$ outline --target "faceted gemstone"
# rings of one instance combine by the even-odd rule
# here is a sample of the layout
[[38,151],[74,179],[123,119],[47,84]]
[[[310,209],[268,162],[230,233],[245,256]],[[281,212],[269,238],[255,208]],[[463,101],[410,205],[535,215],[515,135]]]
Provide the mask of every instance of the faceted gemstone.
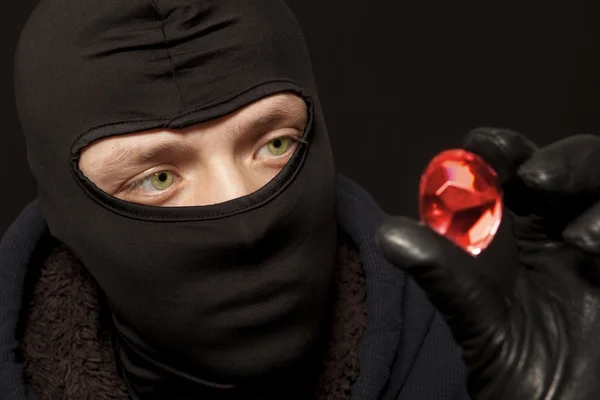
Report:
[[421,221],[430,226],[433,230],[446,237],[465,250],[473,255],[477,255],[489,245],[493,239],[501,222],[502,210],[502,193],[496,172],[477,155],[462,149],[453,149],[442,152],[435,156],[426,168],[421,177],[419,197],[419,209]]

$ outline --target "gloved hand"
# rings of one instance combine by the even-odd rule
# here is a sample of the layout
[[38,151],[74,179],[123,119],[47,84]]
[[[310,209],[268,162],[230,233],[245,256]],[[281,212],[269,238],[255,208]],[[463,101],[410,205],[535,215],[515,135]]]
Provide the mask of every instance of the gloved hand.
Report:
[[[386,258],[412,276],[446,318],[456,340],[463,349],[468,371],[468,389],[474,400],[600,400],[600,137],[589,135],[573,136],[540,149],[521,135],[505,130],[483,128],[470,132],[462,147],[482,156],[498,173],[505,192],[505,219],[510,216],[520,252],[519,262],[514,265],[491,266],[472,256],[426,226],[407,218],[394,217],[384,221],[377,235],[377,241]],[[512,277],[508,286],[499,284],[507,274]]]

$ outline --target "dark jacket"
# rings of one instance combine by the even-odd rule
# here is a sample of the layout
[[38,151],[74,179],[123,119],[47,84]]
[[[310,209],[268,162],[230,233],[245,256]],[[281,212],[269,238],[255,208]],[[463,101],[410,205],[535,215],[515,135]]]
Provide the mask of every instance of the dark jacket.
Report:
[[[392,266],[383,259],[374,244],[374,232],[385,215],[370,195],[349,179],[338,175],[338,216],[340,228],[350,237],[356,246],[365,277],[367,322],[359,352],[360,375],[352,387],[352,398],[358,400],[448,400],[467,399],[465,373],[460,350],[453,340],[445,323],[413,281],[400,270]],[[18,332],[23,327],[26,288],[35,283],[36,275],[30,273],[33,264],[40,262],[40,250],[51,237],[39,209],[38,201],[34,200],[25,209],[4,235],[0,244],[0,400],[34,399],[25,382],[23,363]]]

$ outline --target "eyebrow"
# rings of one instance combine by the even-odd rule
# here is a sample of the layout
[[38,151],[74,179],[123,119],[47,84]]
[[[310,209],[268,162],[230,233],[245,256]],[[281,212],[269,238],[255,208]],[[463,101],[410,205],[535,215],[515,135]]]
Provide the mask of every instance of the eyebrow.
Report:
[[[121,168],[126,165],[141,165],[149,162],[159,157],[165,157],[171,155],[179,154],[189,149],[188,145],[176,140],[167,140],[151,147],[142,144],[124,147],[117,143],[111,154],[97,161],[98,170],[102,171],[104,175],[108,175]],[[237,132],[244,132],[255,130],[260,127],[270,128],[287,121],[292,121],[296,123],[305,118],[305,112],[299,114],[296,107],[291,106],[289,102],[283,101],[274,104],[272,108],[265,112],[260,113],[253,118],[236,125],[235,128]],[[303,112],[307,109],[302,108]]]
[[98,161],[99,170],[107,174],[125,165],[141,165],[155,159],[160,156],[166,156],[181,153],[189,148],[187,144],[175,140],[163,141],[157,145],[150,147],[142,145],[137,145],[124,147],[119,144],[116,144],[112,154]]
[[259,127],[270,128],[284,122],[290,121],[296,123],[305,118],[306,116],[306,108],[301,107],[302,112],[300,114],[298,109],[287,101],[282,101],[274,104],[272,108],[267,111],[260,113],[249,121],[245,121],[235,127],[238,132],[245,132],[257,129]]

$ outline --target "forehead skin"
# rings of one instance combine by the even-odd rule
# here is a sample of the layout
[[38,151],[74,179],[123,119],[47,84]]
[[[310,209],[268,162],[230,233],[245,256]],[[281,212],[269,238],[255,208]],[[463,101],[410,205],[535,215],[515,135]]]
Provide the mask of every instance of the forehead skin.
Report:
[[[128,157],[136,156],[127,149],[143,147],[145,149],[151,149],[170,139],[183,140],[187,133],[195,133],[202,132],[208,137],[211,132],[219,130],[219,134],[231,133],[231,140],[236,135],[241,135],[253,128],[259,126],[268,126],[283,121],[303,130],[307,121],[307,110],[306,103],[299,96],[289,93],[279,93],[259,100],[235,112],[220,118],[208,121],[179,130],[166,130],[160,129],[145,131],[99,139],[82,149],[79,163],[79,167],[85,175],[93,175],[97,170],[108,174],[111,169],[118,169],[128,164]],[[107,162],[112,158],[114,162]]]

